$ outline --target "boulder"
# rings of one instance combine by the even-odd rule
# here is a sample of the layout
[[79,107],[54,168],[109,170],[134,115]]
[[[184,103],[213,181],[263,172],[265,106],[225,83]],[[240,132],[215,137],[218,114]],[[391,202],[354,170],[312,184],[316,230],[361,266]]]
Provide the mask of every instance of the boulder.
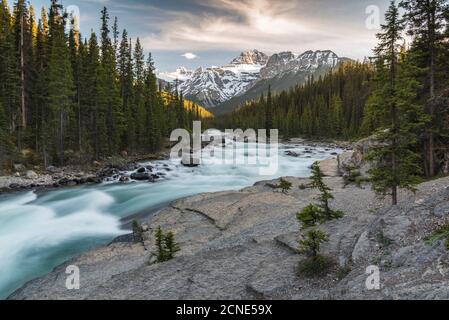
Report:
[[58,171],[56,167],[54,166],[49,166],[45,169],[49,172],[52,173],[56,173]]
[[148,169],[144,167],[140,167],[140,168],[135,171],[135,172],[130,175],[131,179],[140,181],[144,181],[152,179],[152,173]]
[[34,179],[38,179],[38,177],[37,173],[31,170],[30,170],[26,172],[26,178],[29,179],[33,180]]
[[292,157],[296,157],[296,158],[300,156],[299,154],[293,151],[287,151],[286,150],[285,155]]

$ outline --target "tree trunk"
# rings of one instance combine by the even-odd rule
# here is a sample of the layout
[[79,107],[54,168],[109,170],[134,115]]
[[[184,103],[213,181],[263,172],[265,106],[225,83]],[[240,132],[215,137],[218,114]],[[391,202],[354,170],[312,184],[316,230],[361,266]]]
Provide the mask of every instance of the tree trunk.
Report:
[[20,46],[21,58],[21,104],[22,126],[22,130],[26,129],[27,124],[26,117],[25,94],[25,73],[24,68],[25,70],[24,59],[24,21],[23,11],[20,18],[21,20],[21,42]]

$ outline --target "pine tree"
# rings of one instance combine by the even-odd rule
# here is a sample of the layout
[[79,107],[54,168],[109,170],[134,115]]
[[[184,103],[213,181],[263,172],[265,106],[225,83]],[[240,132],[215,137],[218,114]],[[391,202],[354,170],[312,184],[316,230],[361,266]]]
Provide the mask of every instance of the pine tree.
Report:
[[273,110],[271,90],[271,86],[269,86],[267,96],[267,98],[265,110],[265,128],[267,131],[267,136],[269,137],[270,130],[273,129]]
[[156,229],[155,234],[155,241],[157,252],[156,256],[157,258],[157,262],[162,262],[166,261],[167,253],[165,249],[164,238],[164,234],[161,227],[160,226]]
[[[60,165],[64,165],[65,159],[64,154],[65,150],[66,134],[66,125],[73,109],[73,103],[74,87],[69,52],[67,45],[67,38],[65,32],[65,20],[67,17],[59,14],[60,6],[56,0],[52,2],[51,12],[50,31],[49,35],[50,39],[50,51],[48,71],[48,99],[48,107],[51,113],[51,120],[46,122],[46,128],[43,128],[47,134],[44,140],[51,140],[51,136],[55,137],[53,141],[53,155]],[[49,133],[53,130],[53,134]]]
[[124,129],[124,118],[121,109],[121,104],[118,79],[116,72],[116,65],[114,48],[110,38],[109,19],[109,15],[106,7],[104,7],[101,13],[102,17],[101,36],[101,67],[98,87],[99,97],[98,106],[100,118],[98,125],[100,134],[98,146],[100,155],[118,153],[120,144],[120,138]]
[[443,63],[439,59],[441,55],[444,26],[444,15],[448,9],[447,0],[403,0],[400,5],[406,10],[405,18],[407,22],[409,35],[413,37],[411,61],[414,65],[422,70],[419,80],[424,88],[422,99],[425,105],[425,110],[430,118],[425,132],[424,151],[424,171],[427,178],[433,177],[437,173],[436,148],[436,141],[438,137],[438,129],[436,126],[436,114],[438,113],[433,102],[436,97],[440,81],[437,69]]
[[145,136],[146,132],[145,126],[147,117],[146,118],[145,101],[145,68],[144,53],[139,38],[137,38],[134,50],[134,77],[135,81],[134,86],[134,100],[133,107],[134,105],[133,113],[135,120],[136,137],[137,149],[141,152],[145,150],[145,146],[146,138]]
[[324,175],[322,172],[318,163],[314,163],[312,166],[312,173],[311,178],[312,182],[310,183],[309,187],[318,189],[320,192],[318,199],[320,203],[318,206],[322,215],[324,221],[336,219],[343,217],[344,213],[340,211],[335,211],[331,209],[330,210],[329,201],[335,198],[333,196],[330,192],[332,190],[324,183],[323,179]]
[[132,223],[133,237],[134,243],[143,243],[143,233],[142,226],[135,220],[134,219]]
[[299,274],[308,277],[322,276],[326,274],[332,265],[332,261],[324,256],[320,255],[321,246],[330,240],[327,234],[317,229],[311,229],[306,233],[304,238],[299,241],[299,245],[298,252],[307,256],[305,260],[300,262],[298,268]]
[[166,253],[166,259],[167,261],[173,259],[176,253],[180,251],[180,247],[179,246],[175,241],[173,232],[168,232],[164,237],[164,242]]
[[401,35],[404,28],[400,18],[399,10],[393,0],[385,16],[386,22],[382,27],[382,32],[378,34],[379,44],[375,50],[379,63],[377,82],[377,86],[373,92],[372,101],[380,111],[377,113],[390,120],[375,134],[379,144],[371,149],[368,158],[376,163],[376,167],[370,170],[371,180],[375,191],[382,194],[391,192],[393,206],[398,203],[398,188],[412,189],[417,182],[420,171],[419,166],[419,157],[414,150],[417,139],[416,132],[417,122],[421,118],[411,100],[414,96],[413,86],[414,80],[405,76],[405,65],[399,62]]

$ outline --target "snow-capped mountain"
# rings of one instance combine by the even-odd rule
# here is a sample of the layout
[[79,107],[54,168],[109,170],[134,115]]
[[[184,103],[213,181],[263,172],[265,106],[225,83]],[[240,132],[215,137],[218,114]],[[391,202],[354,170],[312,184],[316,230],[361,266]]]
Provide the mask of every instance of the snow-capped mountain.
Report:
[[259,77],[261,68],[267,64],[268,56],[256,50],[245,52],[230,62],[230,64],[220,67],[212,67],[205,69],[201,67],[191,73],[191,76],[186,79],[179,78],[180,82],[178,89],[183,92],[184,96],[197,102],[208,108],[212,108],[228,100],[245,92]]
[[171,82],[177,80],[181,81],[185,81],[192,77],[193,71],[189,70],[184,67],[180,67],[174,72],[166,72],[158,73],[158,78],[163,80],[166,81]]
[[284,52],[275,54],[270,57],[256,49],[242,53],[228,64],[221,67],[199,68],[194,72],[180,67],[176,72],[159,74],[160,78],[168,81],[179,80],[178,90],[183,92],[185,97],[208,108],[213,108],[232,101],[237,97],[245,97],[247,93],[258,92],[268,84],[274,82],[273,87],[279,90],[288,88],[288,86],[303,82],[307,77],[319,71],[322,72],[335,67],[341,60],[333,51],[307,51],[299,55],[291,52]]
[[260,75],[262,79],[267,79],[284,76],[286,74],[309,71],[313,71],[322,67],[335,68],[340,60],[340,58],[333,52],[328,50],[326,51],[307,51],[299,55],[294,54],[291,52],[284,52],[272,55],[269,59],[265,67],[261,69]]

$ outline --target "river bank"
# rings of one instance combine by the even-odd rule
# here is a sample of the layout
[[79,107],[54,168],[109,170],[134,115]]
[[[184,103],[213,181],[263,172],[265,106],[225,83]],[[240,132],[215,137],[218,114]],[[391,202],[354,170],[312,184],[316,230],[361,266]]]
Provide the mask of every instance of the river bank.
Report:
[[[15,164],[11,173],[0,176],[0,194],[4,193],[17,192],[31,190],[38,190],[55,189],[65,187],[73,187],[73,186],[98,184],[123,172],[135,170],[141,167],[138,163],[142,162],[155,161],[167,159],[168,155],[167,151],[156,154],[135,156],[131,157],[123,157],[119,156],[101,161],[95,161],[90,164],[74,166],[75,165],[60,167],[50,166],[46,168],[39,166],[26,167],[20,164]],[[122,182],[128,182],[125,178]]]
[[[344,219],[328,222],[321,227],[330,237],[330,242],[323,246],[323,253],[335,260],[335,267],[326,277],[309,279],[297,274],[297,264],[305,258],[297,253],[297,242],[301,235],[295,216],[298,211],[316,199],[317,191],[300,188],[309,179],[285,176],[292,184],[292,190],[287,194],[273,190],[270,185],[278,183],[278,179],[258,182],[253,186],[239,190],[200,194],[177,200],[143,220],[145,245],[132,243],[130,236],[120,237],[110,244],[80,255],[54,269],[50,274],[31,281],[11,295],[9,299],[449,299],[449,256],[442,240],[429,245],[424,239],[449,220],[449,177],[420,184],[416,193],[401,192],[399,206],[391,208],[389,200],[379,199],[367,185],[347,185],[339,175],[337,158],[323,161],[331,175],[325,179],[336,197],[331,206],[346,213]],[[154,231],[158,226],[174,232],[182,250],[175,259],[162,264],[150,264],[151,256],[155,251]],[[80,269],[81,290],[68,291],[65,286],[65,270],[68,265],[77,265]],[[366,267],[376,265],[381,271],[381,290],[369,290],[366,286]],[[358,157],[350,153],[345,158],[353,160]]]
[[[449,295],[449,257],[442,241],[429,246],[422,240],[449,217],[449,177],[419,185],[417,194],[401,193],[401,205],[392,209],[387,202],[377,199],[370,189],[353,186],[343,187],[341,178],[331,176],[325,180],[333,188],[336,198],[332,206],[347,213],[343,219],[327,223],[322,227],[330,236],[330,242],[323,247],[323,253],[335,259],[336,267],[327,277],[310,279],[297,275],[296,266],[304,258],[296,253],[299,226],[295,218],[296,212],[317,197],[314,190],[302,190],[298,187],[309,180],[290,177],[286,177],[293,185],[292,191],[287,194],[276,192],[266,185],[277,181],[265,181],[239,191],[202,194],[176,201],[145,222],[145,245],[132,243],[125,238],[81,255],[58,267],[50,274],[30,282],[11,296],[10,299],[305,299],[447,299]],[[155,250],[153,232],[157,226],[173,231],[182,249],[175,259],[166,263],[149,265],[150,255]],[[70,291],[65,288],[65,267],[73,264],[80,268],[81,290]],[[381,290],[370,291],[366,287],[366,267],[377,264],[381,271]]]
[[[280,144],[275,153],[270,153],[274,158],[262,158],[263,163],[274,161],[277,165],[277,171],[268,176],[260,176],[260,166],[250,163],[258,163],[255,145],[238,142],[227,141],[226,145],[233,144],[237,154],[248,165],[237,165],[222,160],[220,156],[223,150],[221,145],[214,147],[212,154],[206,151],[203,155],[203,163],[197,167],[182,166],[180,159],[139,162],[139,166],[150,169],[165,176],[153,183],[149,180],[141,181],[120,182],[115,180],[97,184],[45,189],[2,194],[0,200],[0,268],[9,276],[0,278],[0,298],[5,298],[27,281],[46,274],[62,263],[80,254],[111,242],[116,237],[129,233],[131,220],[138,220],[145,224],[155,213],[177,199],[209,192],[236,191],[253,185],[258,181],[265,179],[275,179],[287,175],[302,177],[309,177],[310,167],[314,162],[331,158],[344,150],[325,147],[313,147],[301,144],[293,145]],[[137,171],[128,171],[122,173],[129,176]]]

